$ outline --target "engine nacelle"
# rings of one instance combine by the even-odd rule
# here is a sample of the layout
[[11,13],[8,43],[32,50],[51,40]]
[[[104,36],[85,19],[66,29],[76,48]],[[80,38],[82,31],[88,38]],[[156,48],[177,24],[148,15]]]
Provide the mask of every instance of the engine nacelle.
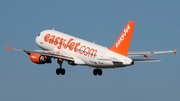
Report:
[[51,63],[51,59],[49,59],[45,56],[43,56],[40,54],[35,53],[31,53],[30,56],[30,60],[35,63],[38,64],[40,64]]

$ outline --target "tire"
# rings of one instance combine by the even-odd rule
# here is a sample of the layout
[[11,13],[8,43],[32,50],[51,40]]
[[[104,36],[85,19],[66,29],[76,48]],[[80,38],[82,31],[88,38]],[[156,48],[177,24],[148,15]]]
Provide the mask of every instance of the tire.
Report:
[[93,72],[94,76],[98,75],[97,74],[97,69],[94,69]]
[[101,76],[102,74],[102,69],[98,69],[98,75]]
[[65,71],[66,72],[64,68],[61,69],[61,74],[64,75],[65,75]]
[[56,74],[59,75],[61,74],[61,69],[59,68],[56,69]]

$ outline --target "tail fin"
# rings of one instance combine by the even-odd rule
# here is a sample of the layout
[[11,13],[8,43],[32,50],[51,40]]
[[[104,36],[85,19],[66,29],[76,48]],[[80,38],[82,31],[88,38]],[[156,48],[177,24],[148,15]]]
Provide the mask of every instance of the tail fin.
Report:
[[109,47],[110,50],[123,55],[126,56],[127,56],[129,47],[130,45],[131,38],[133,33],[135,22],[131,21],[129,21],[122,32],[121,33],[117,39],[114,44],[110,49]]

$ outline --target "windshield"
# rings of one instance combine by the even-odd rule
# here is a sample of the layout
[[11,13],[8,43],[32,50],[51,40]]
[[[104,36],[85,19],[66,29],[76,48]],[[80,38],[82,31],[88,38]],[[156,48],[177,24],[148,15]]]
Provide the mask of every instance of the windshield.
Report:
[[38,35],[39,37],[41,33],[39,33]]

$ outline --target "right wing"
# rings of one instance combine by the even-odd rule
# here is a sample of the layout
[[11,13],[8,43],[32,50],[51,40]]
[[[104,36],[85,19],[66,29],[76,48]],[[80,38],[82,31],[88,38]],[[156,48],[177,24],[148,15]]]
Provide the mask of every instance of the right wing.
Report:
[[9,45],[7,48],[8,51],[13,50],[26,52],[27,54],[34,53],[40,54],[43,55],[57,58],[61,58],[67,60],[74,61],[74,58],[66,53],[61,51],[56,51],[42,50],[28,50],[17,48],[11,48]]

